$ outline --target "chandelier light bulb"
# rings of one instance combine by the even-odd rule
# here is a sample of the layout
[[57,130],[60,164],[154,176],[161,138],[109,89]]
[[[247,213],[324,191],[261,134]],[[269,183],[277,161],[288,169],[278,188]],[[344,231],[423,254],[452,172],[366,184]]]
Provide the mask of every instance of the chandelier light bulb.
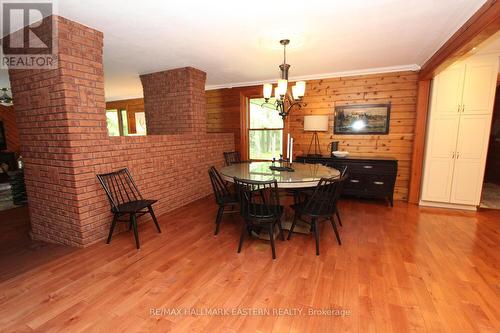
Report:
[[268,83],[267,83],[263,85],[263,96],[267,101],[270,97],[271,99],[273,87],[272,84]]

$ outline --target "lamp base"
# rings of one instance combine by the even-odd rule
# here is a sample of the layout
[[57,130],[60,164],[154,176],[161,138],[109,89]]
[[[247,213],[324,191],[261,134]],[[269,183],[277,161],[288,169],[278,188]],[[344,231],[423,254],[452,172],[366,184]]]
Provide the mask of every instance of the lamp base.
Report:
[[[312,157],[320,157],[322,156],[320,147],[318,135],[316,131],[314,131],[313,136],[311,140],[307,154],[307,156]],[[314,143],[314,150],[311,154],[311,148]]]

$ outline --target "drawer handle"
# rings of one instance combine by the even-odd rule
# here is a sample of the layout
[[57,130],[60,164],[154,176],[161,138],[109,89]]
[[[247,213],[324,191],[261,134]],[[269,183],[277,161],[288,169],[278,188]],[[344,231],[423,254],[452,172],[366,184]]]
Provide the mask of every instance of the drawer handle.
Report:
[[355,183],[359,183],[360,181],[356,179],[351,179],[350,182]]
[[383,185],[384,183],[385,182],[377,181],[372,182],[377,185]]
[[370,165],[366,165],[364,166],[363,167],[363,168],[367,169],[371,169],[374,167]]

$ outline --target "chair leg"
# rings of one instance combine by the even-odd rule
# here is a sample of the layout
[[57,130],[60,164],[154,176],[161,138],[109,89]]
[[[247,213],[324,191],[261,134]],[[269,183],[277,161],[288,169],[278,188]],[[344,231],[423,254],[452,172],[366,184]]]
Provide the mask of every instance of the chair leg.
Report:
[[111,240],[114,229],[116,225],[116,223],[118,219],[118,215],[116,214],[114,214],[113,219],[111,224],[109,234],[106,243],[109,244]]
[[298,217],[298,215],[296,211],[294,214],[294,218],[290,229],[288,235],[287,240],[290,240],[292,234],[296,224]]
[[316,249],[316,254],[318,257],[320,253],[319,250],[319,229],[317,224],[317,220],[318,219],[314,218],[312,220],[312,226],[314,233],[315,237]]
[[342,223],[338,209],[339,208],[336,208],[336,212],[335,213],[339,222],[339,225],[342,227],[343,226]]
[[277,223],[279,228],[280,235],[280,239],[283,241],[285,240],[284,235],[284,231],[282,226],[281,219],[278,219]]
[[274,236],[274,225],[275,224],[271,223],[269,225],[269,234],[271,246],[272,252],[272,258],[275,259],[276,259],[275,243]]
[[155,215],[153,210],[152,206],[148,206],[148,209],[151,216],[156,227],[158,231],[158,233],[161,233],[161,230]]
[[334,231],[339,245],[341,245],[341,242],[337,227],[336,226],[335,222],[333,217],[330,217],[330,221],[332,225]]
[[237,253],[240,253],[241,251],[242,245],[244,240],[245,234],[248,230],[248,226],[246,222],[246,220],[243,225],[240,237],[240,239]]
[[140,249],[140,245],[138,231],[136,218],[135,214],[131,214],[130,218],[131,220],[132,225],[134,230],[134,235],[136,244],[136,248],[139,249]]
[[216,220],[216,226],[215,230],[214,235],[217,235],[219,231],[219,229],[223,214],[224,210],[224,206],[222,205],[220,205],[218,209]]

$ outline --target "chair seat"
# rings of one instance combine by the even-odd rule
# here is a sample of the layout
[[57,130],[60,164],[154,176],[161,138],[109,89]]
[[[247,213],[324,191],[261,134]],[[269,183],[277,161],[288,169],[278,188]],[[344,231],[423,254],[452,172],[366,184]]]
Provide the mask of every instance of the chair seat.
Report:
[[281,216],[283,214],[284,208],[283,206],[270,206],[259,204],[252,204],[249,206],[249,210],[248,214],[250,218],[255,219],[258,224],[260,222],[265,223],[274,220]]
[[117,206],[117,209],[119,213],[135,213],[140,211],[157,202],[159,200],[138,200],[136,201],[131,201]]
[[291,208],[295,210],[297,212],[314,217],[329,217],[335,213],[335,211],[330,211],[332,210],[327,207],[322,208],[318,211],[314,211],[314,212],[308,210],[307,207],[306,202],[301,202],[303,203],[299,203],[291,205]]
[[221,198],[222,201],[221,204],[234,204],[239,202],[239,201],[236,194],[232,193],[228,194],[230,195],[226,195]]

